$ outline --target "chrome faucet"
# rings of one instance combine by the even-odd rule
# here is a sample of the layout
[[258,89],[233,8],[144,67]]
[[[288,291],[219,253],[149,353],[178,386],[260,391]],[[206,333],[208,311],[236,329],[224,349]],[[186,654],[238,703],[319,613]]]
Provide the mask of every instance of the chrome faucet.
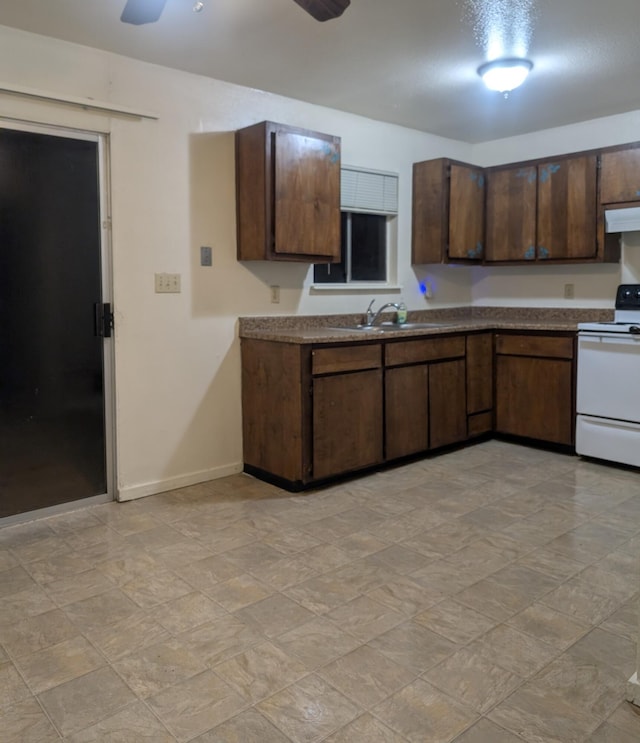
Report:
[[374,325],[376,321],[384,310],[392,307],[398,310],[403,309],[403,305],[395,303],[387,303],[382,306],[375,312],[372,310],[373,304],[376,302],[375,297],[370,303],[366,311],[365,316],[365,325],[370,326]]

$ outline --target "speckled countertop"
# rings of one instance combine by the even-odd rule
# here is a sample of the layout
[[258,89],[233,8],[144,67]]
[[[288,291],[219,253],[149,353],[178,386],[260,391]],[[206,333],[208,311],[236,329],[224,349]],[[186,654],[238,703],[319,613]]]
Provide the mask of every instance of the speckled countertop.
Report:
[[[440,327],[378,332],[350,331],[344,328],[362,323],[362,314],[348,315],[239,317],[239,334],[241,338],[248,338],[291,343],[328,343],[362,341],[385,338],[411,337],[483,330],[516,330],[561,332],[576,331],[578,322],[609,321],[613,319],[613,310],[589,309],[502,307],[459,307],[435,310],[409,311],[408,323],[448,323]],[[395,313],[383,315],[382,321],[393,321]]]

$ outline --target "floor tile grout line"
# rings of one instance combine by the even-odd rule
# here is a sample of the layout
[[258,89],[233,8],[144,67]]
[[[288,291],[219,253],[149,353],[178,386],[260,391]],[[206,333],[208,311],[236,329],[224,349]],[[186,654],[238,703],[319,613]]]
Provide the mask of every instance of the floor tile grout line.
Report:
[[51,717],[49,713],[37,695],[33,695],[34,700],[38,705],[42,712],[45,717],[51,725],[53,729],[59,736],[60,740],[64,740],[64,737],[62,733],[58,728],[54,721]]

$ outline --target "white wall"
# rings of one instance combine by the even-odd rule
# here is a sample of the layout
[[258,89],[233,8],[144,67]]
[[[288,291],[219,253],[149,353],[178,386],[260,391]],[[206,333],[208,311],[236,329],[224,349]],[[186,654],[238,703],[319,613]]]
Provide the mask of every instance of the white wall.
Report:
[[[61,95],[89,97],[158,114],[158,122],[112,116],[0,94],[0,117],[17,119],[108,133],[110,138],[113,277],[115,311],[117,484],[121,497],[130,498],[236,471],[241,467],[240,367],[236,320],[240,315],[349,312],[364,311],[371,294],[311,294],[308,267],[289,264],[240,264],[235,259],[234,129],[267,119],[342,136],[343,162],[400,173],[399,282],[409,308],[426,306],[416,287],[420,278],[410,266],[410,191],[412,162],[444,155],[469,160],[471,146],[265,93],[159,67],[46,38],[0,27],[0,66],[4,83],[40,89]],[[438,292],[431,305],[471,303],[469,269],[435,267],[430,275]],[[154,272],[182,273],[181,295],[155,295],[153,279]],[[199,246],[213,247],[213,268],[199,267]],[[281,285],[281,304],[270,304],[269,284]]]

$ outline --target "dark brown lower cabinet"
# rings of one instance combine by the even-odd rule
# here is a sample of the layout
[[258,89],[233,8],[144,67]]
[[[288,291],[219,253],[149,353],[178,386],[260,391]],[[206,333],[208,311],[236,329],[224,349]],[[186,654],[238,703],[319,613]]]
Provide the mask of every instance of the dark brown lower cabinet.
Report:
[[467,336],[466,343],[466,368],[467,412],[468,434],[470,438],[488,433],[493,430],[493,378],[494,374],[493,353],[493,333],[480,333]]
[[496,405],[495,432],[534,439],[544,442],[572,446],[574,442],[575,412],[574,387],[574,339],[570,336],[565,337],[533,335],[501,335],[496,336],[496,379],[495,383]]
[[257,474],[266,473],[290,483],[301,483],[309,466],[303,421],[311,416],[308,407],[309,395],[303,393],[309,383],[308,374],[304,372],[304,359],[308,359],[309,352],[298,344],[278,343],[255,339],[243,339],[241,344],[242,358],[242,391],[243,457],[246,470]]
[[383,409],[382,370],[371,370],[313,378],[313,479],[321,479],[378,464],[383,461]]
[[328,479],[461,442],[493,431],[554,444],[573,446],[575,411],[575,333],[555,333],[502,331],[494,337],[492,332],[399,338],[339,344],[302,344],[242,338],[242,384],[244,459],[245,471],[297,491]]
[[447,337],[401,341],[387,344],[385,348],[385,413],[386,459],[390,460],[466,440],[467,436],[465,344],[464,336]]
[[465,388],[466,382],[465,359],[461,359],[434,363],[429,366],[429,392],[430,410],[429,417],[430,439],[430,448],[436,448],[467,440],[466,392]]
[[413,366],[394,368],[386,370],[385,389],[385,409],[386,459],[395,459],[425,451],[429,448],[429,367],[426,363]]

